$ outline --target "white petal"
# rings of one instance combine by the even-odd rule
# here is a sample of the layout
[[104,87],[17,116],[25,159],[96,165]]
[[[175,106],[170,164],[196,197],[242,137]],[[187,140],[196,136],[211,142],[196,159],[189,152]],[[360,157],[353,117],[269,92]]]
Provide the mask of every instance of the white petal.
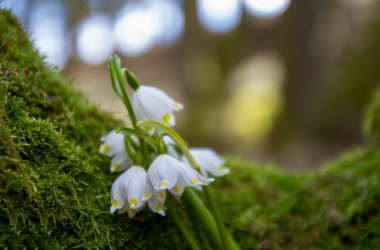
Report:
[[152,120],[164,123],[169,126],[175,126],[175,118],[172,111],[178,111],[182,109],[183,105],[175,101],[170,97],[162,91],[156,88],[149,86],[140,86],[133,94],[131,103],[134,110],[135,110],[136,116],[138,120]]
[[114,182],[111,188],[111,205],[110,212],[113,213],[117,210],[115,209],[121,209],[125,204],[127,186],[130,180],[130,179],[134,177],[128,172],[130,171],[126,171],[117,178]]
[[178,176],[178,172],[177,165],[182,163],[174,158],[168,155],[159,155],[153,162],[150,166],[148,170],[148,177],[151,183],[156,191],[173,188],[177,182]]
[[173,103],[174,109],[175,111],[179,111],[183,109],[183,105],[181,103],[175,102]]
[[[228,174],[230,171],[228,167],[222,166],[225,164],[225,160],[220,157],[217,153],[211,149],[205,148],[190,148],[190,152],[201,169],[211,174],[218,177]],[[188,160],[183,159],[184,163]]]
[[110,171],[113,172],[120,172],[125,170],[132,166],[133,162],[125,151],[122,151],[114,156],[111,161],[110,167]]
[[206,185],[213,181],[215,179],[207,179],[191,167],[181,162],[181,165],[178,165],[180,175],[186,183],[187,185],[192,186]]
[[173,188],[169,190],[170,193],[176,196],[181,196],[183,192],[187,185],[187,182],[180,176],[179,175],[178,180],[176,184]]
[[127,193],[128,203],[131,209],[137,209],[141,207],[144,203],[145,201],[149,199],[152,194],[151,194],[150,190],[147,186],[147,174],[144,168],[135,166],[133,166],[128,170],[133,177],[129,182],[127,188]]
[[163,204],[166,198],[166,190],[158,190],[160,191],[155,190],[155,189],[149,180],[149,177],[148,180],[148,184],[150,188],[152,194],[155,198],[159,200],[160,200]]
[[148,200],[148,205],[151,210],[156,213],[160,214],[161,216],[165,216],[165,214],[164,209],[165,211],[164,203],[157,199],[153,196]]
[[101,137],[101,141],[104,142],[100,145],[99,149],[99,153],[106,155],[111,157],[123,151],[125,151],[124,140],[124,135],[120,134],[118,134],[114,131],[111,131],[110,133],[103,137]]
[[161,121],[164,114],[171,111],[170,103],[167,103],[165,99],[160,98],[158,95],[154,94],[154,91],[150,91],[151,87],[142,86],[136,91],[135,91],[132,97],[132,105],[136,112],[140,113],[139,117],[144,120],[150,120]]

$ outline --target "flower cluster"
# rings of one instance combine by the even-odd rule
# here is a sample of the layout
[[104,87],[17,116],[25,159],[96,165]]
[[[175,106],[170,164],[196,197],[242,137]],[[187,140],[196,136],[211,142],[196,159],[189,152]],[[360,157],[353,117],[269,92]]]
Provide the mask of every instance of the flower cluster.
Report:
[[[145,126],[142,140],[150,141],[149,156],[154,159],[149,165],[144,167],[147,161],[141,160],[141,147],[140,142],[136,134],[125,134],[112,131],[107,135],[101,138],[102,143],[98,152],[107,156],[112,157],[110,169],[111,173],[124,171],[114,182],[111,189],[111,203],[110,212],[128,213],[131,218],[146,205],[155,213],[165,216],[165,209],[166,189],[173,195],[179,197],[187,186],[201,190],[203,185],[207,185],[215,179],[207,177],[210,174],[218,177],[229,173],[229,169],[224,166],[224,160],[217,155],[213,150],[204,148],[190,148],[189,152],[199,167],[200,173],[191,164],[180,146],[171,136],[149,126]],[[148,86],[139,86],[135,90],[131,99],[131,105],[138,121],[149,120],[161,123],[168,127],[175,126],[175,118],[172,112],[181,110],[183,105],[175,101],[161,90]]]

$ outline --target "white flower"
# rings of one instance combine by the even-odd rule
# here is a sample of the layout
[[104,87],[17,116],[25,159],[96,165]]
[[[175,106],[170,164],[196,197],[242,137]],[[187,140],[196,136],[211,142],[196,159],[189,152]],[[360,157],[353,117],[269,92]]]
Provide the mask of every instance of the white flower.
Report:
[[164,203],[160,200],[158,199],[154,196],[152,196],[148,201],[148,205],[151,210],[156,213],[160,214],[161,216],[165,216],[165,212],[163,211],[167,208],[164,207]]
[[[190,148],[190,152],[193,157],[201,170],[202,174],[206,177],[207,177],[207,173],[210,173],[211,175],[219,177],[227,174],[231,172],[230,171],[228,167],[222,166],[225,164],[225,160],[223,159],[216,153],[211,149],[207,148]],[[188,161],[185,156],[182,156],[182,161],[187,164],[189,164]]]
[[110,167],[110,171],[113,172],[121,172],[127,169],[134,164],[132,160],[126,152],[127,151],[122,151],[114,156],[111,161]]
[[[125,148],[124,139],[124,134],[119,134],[114,130],[103,137],[101,137],[102,144],[101,144],[99,149],[99,153],[112,157],[113,157],[110,166],[110,172],[119,172],[123,171],[127,169],[133,165],[133,161],[127,153]],[[139,143],[136,136],[132,136],[131,139],[137,144]],[[133,152],[133,147],[132,150]]]
[[197,186],[206,185],[215,179],[207,179],[200,175],[199,173],[189,166],[170,156],[164,154],[157,157],[150,166],[148,170],[148,177],[153,187],[157,191],[164,190],[168,189],[171,193],[178,195],[182,195],[183,189],[187,186]]
[[133,215],[134,210],[137,210],[142,207],[145,203],[152,195],[150,187],[147,180],[147,174],[144,168],[136,166],[132,166],[132,167],[119,176],[115,181],[112,186],[111,191],[111,203],[110,212],[113,213],[118,209],[122,209],[122,212],[127,211]]
[[124,139],[124,135],[122,134],[117,134],[115,130],[114,130],[110,132],[105,136],[101,137],[100,141],[104,142],[100,145],[99,152],[100,153],[111,157],[119,153],[124,151],[125,153]]
[[[182,109],[183,105],[175,101],[164,92],[154,87],[148,86],[140,86],[133,94],[131,103],[134,110],[137,118],[139,121],[146,120],[151,120],[161,122],[170,127],[175,126],[175,118],[172,111],[178,111]],[[153,128],[149,127],[144,127],[149,134],[153,134]]]

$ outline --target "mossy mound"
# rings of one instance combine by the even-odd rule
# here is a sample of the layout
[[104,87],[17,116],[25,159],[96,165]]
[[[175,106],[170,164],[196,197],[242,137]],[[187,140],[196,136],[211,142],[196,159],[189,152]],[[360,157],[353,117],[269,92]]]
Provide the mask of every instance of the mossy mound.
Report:
[[[101,112],[44,63],[37,53],[14,17],[8,11],[0,10],[0,224],[0,248],[16,249],[105,248],[140,249],[184,249],[189,248],[169,216],[164,218],[145,209],[138,214],[139,218],[130,220],[126,215],[109,215],[109,189],[117,175],[109,174],[109,159],[98,154],[99,138],[110,130],[122,125],[109,115]],[[348,154],[317,172],[291,174],[272,167],[258,166],[233,159],[228,160],[233,173],[228,176],[218,179],[213,185],[227,225],[229,229],[243,249],[374,249],[380,245],[380,150],[374,145]],[[367,125],[370,137],[378,139],[380,118],[376,114],[380,96],[378,95],[369,114]]]
[[99,138],[110,130],[120,126],[120,122],[115,121],[111,116],[101,112],[93,105],[89,104],[84,96],[78,93],[51,68],[45,65],[14,17],[8,11],[0,10],[0,187],[0,248],[18,249],[23,248],[31,249],[36,248],[46,249],[65,248],[107,248],[114,247],[147,248],[154,245],[165,249],[175,244],[179,246],[185,245],[178,236],[177,229],[170,225],[170,219],[162,218],[151,213],[142,214],[143,220],[130,220],[125,216],[109,215],[110,187],[116,176],[109,173],[109,159],[98,154]]

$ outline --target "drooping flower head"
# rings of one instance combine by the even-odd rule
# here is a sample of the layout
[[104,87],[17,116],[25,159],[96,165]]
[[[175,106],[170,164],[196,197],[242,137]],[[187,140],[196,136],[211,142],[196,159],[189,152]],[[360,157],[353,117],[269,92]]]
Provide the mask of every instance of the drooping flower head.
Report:
[[182,195],[183,189],[187,186],[197,186],[206,185],[213,181],[213,179],[206,179],[195,170],[189,166],[170,156],[165,154],[160,155],[153,161],[148,170],[148,177],[153,187],[157,191],[169,189],[171,193],[178,195]]
[[[127,153],[125,149],[124,138],[124,134],[119,134],[114,130],[110,132],[105,136],[101,138],[102,143],[99,148],[99,153],[106,155],[110,157],[113,157],[110,166],[110,172],[119,172],[123,171],[127,169],[133,165],[133,161]],[[137,138],[131,137],[132,140],[136,141]]]
[[[183,105],[175,101],[164,92],[154,87],[140,85],[133,94],[131,104],[135,112],[136,116],[139,121],[146,120],[151,120],[163,123],[168,126],[171,127],[175,126],[175,118],[172,111],[178,111],[182,109]],[[153,130],[151,127],[146,128],[147,132],[151,134]]]
[[119,176],[115,181],[112,186],[111,191],[111,203],[110,212],[113,213],[118,209],[129,210],[137,210],[142,207],[145,203],[152,195],[148,182],[147,178],[147,174],[144,168],[136,166],[132,166],[132,167]]
[[167,208],[164,207],[164,202],[158,199],[154,196],[152,196],[148,201],[148,205],[151,210],[152,211],[161,215],[161,216],[165,216],[165,212],[163,211]]
[[[229,168],[224,166],[225,162],[225,160],[219,156],[216,152],[211,149],[207,148],[190,148],[190,152],[196,162],[201,170],[202,174],[207,177],[207,173],[210,173],[211,175],[219,177],[227,174],[231,172],[230,171]],[[187,163],[185,164],[189,165],[189,163],[185,156],[182,156],[182,162]]]
[[102,144],[100,145],[99,152],[100,153],[107,156],[111,157],[121,152],[125,152],[124,140],[124,136],[123,134],[119,134],[114,130],[110,131],[106,136],[101,137]]

